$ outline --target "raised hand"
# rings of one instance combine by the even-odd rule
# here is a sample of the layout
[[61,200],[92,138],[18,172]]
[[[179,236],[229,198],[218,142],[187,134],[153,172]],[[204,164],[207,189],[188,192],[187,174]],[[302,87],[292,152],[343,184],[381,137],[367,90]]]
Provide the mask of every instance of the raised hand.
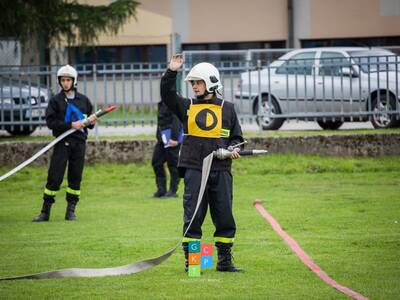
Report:
[[169,65],[169,69],[173,71],[177,71],[183,64],[183,55],[181,54],[177,54],[173,55],[170,61]]

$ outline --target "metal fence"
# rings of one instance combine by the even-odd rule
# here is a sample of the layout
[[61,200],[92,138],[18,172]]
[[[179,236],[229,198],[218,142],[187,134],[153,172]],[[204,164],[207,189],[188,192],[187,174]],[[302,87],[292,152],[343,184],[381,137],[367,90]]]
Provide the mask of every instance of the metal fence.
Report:
[[[397,125],[400,112],[399,101],[399,57],[393,54],[387,53],[378,57],[373,55],[349,58],[336,56],[324,57],[321,51],[313,57],[277,59],[292,49],[275,49],[271,50],[226,51],[192,51],[184,52],[185,65],[179,75],[178,86],[184,96],[193,96],[190,86],[183,81],[187,73],[194,64],[203,61],[214,63],[220,71],[223,85],[222,98],[235,103],[240,119],[243,123],[257,121],[263,129],[278,129],[285,119],[298,119],[315,120],[329,128],[341,122],[367,120],[392,126]],[[119,111],[101,120],[103,124],[116,126],[123,125],[156,124],[156,105],[160,100],[159,86],[161,77],[167,67],[166,63],[133,63],[123,64],[78,65],[78,90],[88,96],[96,109],[111,104],[119,104]],[[44,113],[49,97],[59,90],[56,75],[59,66],[40,66],[18,67],[2,66],[0,70],[0,128],[16,133],[28,133],[36,127],[45,125]],[[392,53],[400,53],[400,48],[391,48]]]
[[[224,98],[234,102],[242,123],[256,120],[263,129],[278,129],[284,121],[289,119],[317,121],[323,129],[338,129],[344,121],[371,121],[375,128],[396,127],[400,125],[399,94],[400,57],[395,54],[400,52],[400,47],[390,47],[387,52],[381,48],[366,49],[348,48],[344,49],[336,48],[304,49],[284,55],[292,49],[237,51],[191,51],[184,54],[186,63],[183,73],[188,72],[193,64],[203,61],[215,61],[220,71],[224,88],[221,92]],[[194,96],[187,85],[183,92],[184,96]]]

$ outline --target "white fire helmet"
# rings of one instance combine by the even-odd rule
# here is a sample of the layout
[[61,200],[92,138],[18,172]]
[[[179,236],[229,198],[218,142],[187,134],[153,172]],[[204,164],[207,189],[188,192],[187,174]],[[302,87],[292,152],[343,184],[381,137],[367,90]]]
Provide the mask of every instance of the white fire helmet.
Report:
[[58,70],[57,75],[58,82],[60,85],[61,87],[61,77],[69,77],[73,79],[73,87],[76,87],[77,85],[77,75],[78,77],[77,71],[73,67],[68,64],[64,66],[63,66]]
[[204,62],[202,63],[196,64],[190,71],[187,76],[186,75],[185,81],[199,80],[203,80],[205,83],[207,92],[211,93],[215,92],[219,89],[223,87],[220,81],[220,75],[218,69],[213,65],[209,63]]

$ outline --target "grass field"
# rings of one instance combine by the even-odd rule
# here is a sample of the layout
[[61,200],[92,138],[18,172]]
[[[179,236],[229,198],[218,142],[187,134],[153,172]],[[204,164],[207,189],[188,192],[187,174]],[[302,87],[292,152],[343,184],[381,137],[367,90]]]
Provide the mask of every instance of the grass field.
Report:
[[[398,299],[400,292],[399,280],[400,276],[400,157],[370,158],[342,158],[290,155],[272,155],[265,157],[240,159],[234,163],[234,211],[238,228],[234,250],[236,264],[247,269],[245,274],[225,274],[206,269],[200,278],[190,278],[183,272],[183,256],[180,250],[162,265],[135,275],[98,278],[76,278],[12,281],[0,282],[0,299],[200,299],[344,299],[349,298],[327,285],[309,271],[252,206],[254,199],[264,199],[264,207],[316,262],[336,281],[372,299]],[[182,214],[181,198],[160,201],[149,197],[154,191],[153,175],[149,162],[124,165],[108,164],[85,167],[81,202],[77,208],[78,222],[63,221],[65,207],[64,192],[60,192],[49,223],[35,224],[30,221],[40,211],[41,195],[46,176],[46,168],[29,167],[0,184],[0,276],[23,274],[72,267],[108,267],[121,265],[160,255],[179,241],[181,232]],[[202,243],[212,242],[213,227],[208,215],[203,227],[204,237]],[[1,167],[0,175],[10,168]]]

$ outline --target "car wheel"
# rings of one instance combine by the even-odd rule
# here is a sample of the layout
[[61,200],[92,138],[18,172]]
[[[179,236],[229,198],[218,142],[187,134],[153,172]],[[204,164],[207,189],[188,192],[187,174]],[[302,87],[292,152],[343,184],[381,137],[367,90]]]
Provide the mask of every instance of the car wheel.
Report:
[[340,128],[343,124],[345,122],[339,121],[327,121],[319,120],[317,122],[320,127],[325,130],[336,130]]
[[379,99],[376,97],[372,99],[372,118],[371,122],[375,129],[382,129],[396,127],[399,125],[400,121],[396,119],[396,115],[388,113],[387,111],[394,110],[396,109],[395,99],[391,94],[389,97],[389,101],[387,101],[386,94],[381,94]]
[[280,118],[272,118],[268,115],[277,115],[281,114],[281,110],[278,103],[275,98],[271,97],[271,103],[270,103],[267,95],[262,97],[261,109],[258,108],[259,104],[256,98],[256,100],[254,112],[257,116],[256,120],[258,125],[264,130],[277,130],[281,127],[285,120],[286,119]]
[[18,125],[16,125],[12,128],[11,126],[7,126],[5,129],[7,132],[14,136],[25,136],[29,135],[35,131],[36,127],[37,126],[23,126],[22,128]]

